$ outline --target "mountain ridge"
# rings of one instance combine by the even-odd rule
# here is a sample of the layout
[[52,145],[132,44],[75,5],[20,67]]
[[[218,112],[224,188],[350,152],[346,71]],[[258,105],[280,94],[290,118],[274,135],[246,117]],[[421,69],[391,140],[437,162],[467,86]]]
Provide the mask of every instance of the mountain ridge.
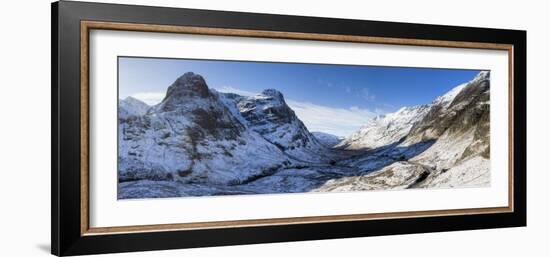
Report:
[[[436,98],[422,114],[414,117],[413,126],[402,128],[407,131],[404,137],[395,137],[384,146],[371,149],[369,155],[360,156],[344,161],[348,165],[353,165],[372,172],[363,175],[331,180],[315,191],[345,191],[350,190],[350,184],[353,190],[367,190],[401,188],[416,188],[490,186],[490,172],[489,107],[490,73],[483,71],[470,81],[456,87],[443,96]],[[368,130],[362,129],[368,133],[381,127],[375,127]],[[377,138],[371,135],[368,139]],[[380,124],[384,127],[385,123],[375,123]],[[368,142],[361,143],[367,146]]]

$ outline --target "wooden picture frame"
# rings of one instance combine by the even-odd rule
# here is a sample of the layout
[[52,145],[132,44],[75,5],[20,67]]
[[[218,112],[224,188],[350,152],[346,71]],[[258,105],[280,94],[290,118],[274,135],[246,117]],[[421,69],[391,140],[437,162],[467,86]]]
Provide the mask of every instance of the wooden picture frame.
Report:
[[[72,255],[230,245],[353,237],[526,226],[526,31],[367,21],[261,14],[229,12],[61,1],[52,3],[52,255]],[[154,224],[130,226],[90,227],[89,162],[89,108],[90,104],[89,85],[89,34],[91,30],[130,31],[265,38],[423,46],[475,49],[495,49],[508,51],[509,129],[508,170],[508,206],[500,207],[357,214],[202,222],[184,222],[173,224]]]

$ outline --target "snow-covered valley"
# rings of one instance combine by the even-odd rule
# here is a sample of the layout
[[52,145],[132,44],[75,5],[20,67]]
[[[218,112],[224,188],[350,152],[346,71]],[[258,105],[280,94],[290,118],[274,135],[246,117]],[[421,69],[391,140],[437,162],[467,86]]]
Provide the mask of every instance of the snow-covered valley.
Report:
[[119,101],[118,176],[118,199],[275,193],[310,192],[343,192],[347,191],[490,186],[489,147],[489,72],[482,72],[471,81],[459,86],[428,104],[402,108],[396,112],[377,117],[353,134],[343,139],[324,133],[310,132],[287,104],[282,93],[273,89],[267,89],[257,95],[249,96],[218,92],[208,87],[202,76],[189,72],[181,76],[169,87],[163,100],[155,106],[149,106],[131,97]]

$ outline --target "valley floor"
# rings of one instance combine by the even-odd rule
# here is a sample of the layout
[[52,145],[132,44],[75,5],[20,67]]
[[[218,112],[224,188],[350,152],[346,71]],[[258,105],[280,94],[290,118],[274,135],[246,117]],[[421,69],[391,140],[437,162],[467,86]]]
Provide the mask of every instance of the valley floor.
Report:
[[371,150],[344,150],[332,149],[330,154],[335,161],[331,164],[320,164],[303,162],[298,165],[281,168],[270,174],[252,178],[230,185],[191,182],[142,180],[136,181],[120,182],[118,186],[118,199],[143,198],[159,198],[172,197],[261,194],[315,192],[343,192],[373,190],[389,190],[419,188],[441,188],[477,186],[488,186],[490,181],[489,170],[489,160],[478,156],[463,162],[449,170],[440,170],[436,167],[417,162],[414,157],[429,148],[434,142],[425,142],[405,148],[399,147],[395,144]]

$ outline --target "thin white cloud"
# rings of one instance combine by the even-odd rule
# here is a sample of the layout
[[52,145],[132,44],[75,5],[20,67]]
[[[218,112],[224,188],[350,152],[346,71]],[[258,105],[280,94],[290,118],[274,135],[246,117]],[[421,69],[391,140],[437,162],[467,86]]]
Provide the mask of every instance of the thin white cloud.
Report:
[[378,114],[369,110],[356,107],[352,107],[348,109],[342,108],[336,108],[318,105],[310,103],[299,102],[291,100],[286,100],[287,103],[294,111],[298,117],[306,126],[311,131],[319,131],[339,136],[347,136],[357,131],[357,130],[371,119]]
[[363,88],[361,91],[362,96],[365,100],[370,101],[374,101],[376,96],[374,94],[370,93],[369,89],[367,88]]
[[164,98],[166,93],[164,92],[141,92],[130,95],[133,97],[144,102],[150,106],[156,105],[157,104],[161,102]]
[[215,88],[217,91],[225,93],[234,93],[243,96],[253,96],[258,94],[259,93],[243,90],[229,86],[221,86],[223,87],[219,87]]
[[345,88],[344,88],[346,93],[351,93],[351,88],[349,86],[345,86]]

